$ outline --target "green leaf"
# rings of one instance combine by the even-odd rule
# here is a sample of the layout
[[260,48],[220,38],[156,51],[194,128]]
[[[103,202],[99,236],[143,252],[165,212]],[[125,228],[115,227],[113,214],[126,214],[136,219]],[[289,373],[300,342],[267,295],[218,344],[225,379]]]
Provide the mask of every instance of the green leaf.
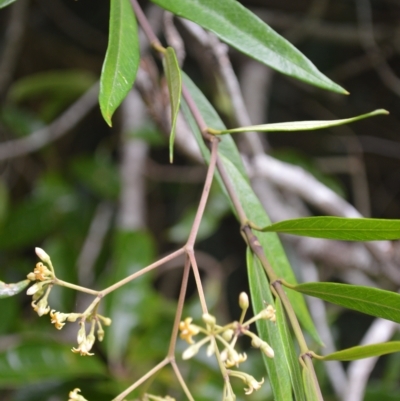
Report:
[[353,347],[335,352],[324,356],[315,356],[319,359],[325,361],[331,361],[335,360],[344,361],[349,361],[361,359],[366,358],[379,356],[400,351],[400,341],[393,341],[391,342],[380,343]]
[[302,236],[331,239],[353,241],[393,240],[400,239],[400,220],[359,218],[348,218],[325,216],[320,217],[309,217],[282,221],[265,227],[260,230],[264,232],[277,232]]
[[393,292],[369,287],[326,282],[316,283],[311,282],[288,287],[294,290],[310,296],[316,297],[335,304],[367,314],[400,323],[400,294]]
[[[240,155],[234,142],[230,135],[224,135],[221,139],[219,147],[219,154],[224,165],[231,179],[235,190],[238,195],[241,202],[250,221],[256,221],[262,224],[270,224],[269,218],[260,202],[250,186],[249,181],[241,160]],[[281,243],[278,237],[275,233],[259,233],[258,237],[274,270],[279,276],[292,283],[296,283],[296,279],[287,258]],[[186,75],[183,75],[185,85],[186,85],[208,126],[220,127],[224,130],[224,126],[218,115],[201,92]],[[312,336],[318,343],[322,344],[308,311],[303,297],[293,292],[291,292],[288,296],[302,325]],[[200,132],[185,102],[182,102],[182,106],[185,117],[193,131],[195,137],[206,161],[209,161],[210,154],[208,149],[205,145]],[[218,174],[217,174],[222,190],[227,194]]]
[[121,103],[133,85],[136,75],[140,59],[138,35],[136,20],[129,0],[111,0],[109,35],[108,46],[101,74],[99,100],[101,112],[107,124],[112,125],[111,118],[116,109]]
[[188,19],[213,32],[223,41],[234,47],[241,52],[261,62],[282,73],[316,86],[343,94],[348,93],[342,88],[333,82],[318,70],[302,53],[250,11],[235,0],[151,0],[156,4],[180,17]]
[[1,281],[0,282],[0,298],[5,298],[13,296],[19,293],[28,286],[31,281],[29,280],[24,280],[17,283],[15,283],[7,284]]
[[46,343],[34,341],[30,338],[27,342],[15,347],[9,349],[0,353],[0,387],[5,388],[23,386],[30,383],[46,380],[78,378],[82,379],[84,376],[99,375],[106,375],[106,368],[100,359],[96,357],[84,358],[70,351],[71,346],[47,341]]
[[[273,348],[275,354],[274,358],[269,358],[263,355],[263,357],[267,370],[269,379],[275,400],[280,401],[292,401],[292,388],[284,346],[282,336],[277,327],[272,322],[263,320],[258,320],[256,324],[259,336]],[[254,257],[249,247],[247,250],[247,264],[251,298],[255,315],[265,308],[265,302],[274,305],[274,300],[272,296],[267,278],[264,271],[257,258]]]
[[171,47],[167,47],[164,59],[164,69],[167,80],[169,92],[171,111],[171,129],[169,145],[170,157],[170,163],[174,162],[173,161],[173,147],[175,136],[175,131],[176,123],[179,111],[180,105],[182,86],[182,82],[181,73],[177,58],[174,49]]
[[3,8],[13,3],[14,2],[16,1],[14,0],[0,0],[0,8]]
[[281,300],[279,298],[275,299],[276,319],[276,323],[282,340],[284,353],[289,370],[290,377],[296,401],[306,401],[305,395],[304,384],[302,378],[298,356],[294,347],[294,343],[288,327],[285,314],[283,308]]
[[355,117],[344,119],[320,121],[302,121],[292,122],[274,123],[250,126],[224,130],[216,132],[214,130],[210,130],[211,133],[218,135],[229,133],[238,133],[254,131],[263,132],[283,132],[304,131],[315,130],[338,126],[361,120],[367,118],[378,115],[386,115],[390,113],[383,109],[379,109],[372,112],[364,114]]

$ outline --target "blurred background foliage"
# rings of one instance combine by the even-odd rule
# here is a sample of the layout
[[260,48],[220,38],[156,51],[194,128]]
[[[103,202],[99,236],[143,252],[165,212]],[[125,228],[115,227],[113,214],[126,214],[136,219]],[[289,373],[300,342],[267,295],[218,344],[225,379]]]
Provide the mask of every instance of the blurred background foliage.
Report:
[[[44,248],[51,256],[58,276],[64,280],[99,289],[136,271],[176,248],[186,240],[201,192],[205,168],[177,150],[174,166],[168,165],[168,140],[166,134],[150,122],[128,133],[124,131],[124,117],[117,113],[113,128],[109,128],[101,118],[98,106],[89,108],[84,117],[58,139],[22,156],[8,157],[3,144],[10,140],[23,139],[47,126],[56,119],[98,80],[107,44],[109,1],[18,0],[13,6],[0,10],[0,250],[0,279],[6,283],[23,280],[36,264],[35,245]],[[318,90],[265,70],[269,82],[260,93],[262,120],[253,123],[319,119],[344,118],[385,107],[392,114],[323,132],[268,134],[269,153],[282,160],[302,167],[355,205],[363,214],[384,218],[400,218],[399,164],[400,90],[378,73],[368,57],[359,36],[356,5],[353,1],[248,0],[242,1],[297,46],[328,76],[350,91],[351,96],[343,97]],[[70,390],[78,386],[89,400],[109,400],[165,357],[171,330],[183,259],[135,281],[106,298],[103,307],[114,323],[106,331],[104,343],[95,345],[95,357],[81,357],[70,352],[76,341],[77,325],[70,323],[59,333],[50,325],[47,317],[38,318],[33,312],[26,295],[0,300],[0,399],[6,401],[65,401]],[[198,261],[202,270],[210,308],[223,322],[238,318],[237,297],[240,291],[247,291],[245,248],[237,225],[219,188],[214,186],[198,238]],[[121,219],[122,195],[126,181],[123,177],[124,147],[130,139],[142,141],[149,147],[143,166],[145,214],[140,224],[127,225]],[[400,3],[393,0],[371,1],[376,38],[393,72],[400,71]],[[178,23],[178,28],[185,40],[187,55],[184,67],[220,111],[228,125],[233,121],[231,104],[206,58],[201,61],[196,45]],[[222,384],[215,362],[201,354],[189,363],[180,364],[198,401],[220,399]],[[398,371],[400,356],[395,354],[382,359],[373,372],[365,400],[399,400]],[[371,318],[333,308],[327,311],[338,348],[357,344],[370,323]],[[182,394],[171,370],[164,369],[128,399],[133,399],[147,391],[157,394],[169,394],[181,400]],[[50,301],[52,308],[65,312],[82,311],[91,300],[70,290],[54,289]],[[230,54],[245,91],[251,88],[249,62],[236,52]],[[260,380],[264,370],[261,359],[243,344],[249,354],[246,370]],[[195,288],[192,281],[184,315],[201,316]],[[321,364],[320,379],[328,400],[336,400]],[[250,396],[249,400],[271,399],[267,383],[262,390]],[[337,277],[336,272],[319,265],[323,275]],[[185,345],[178,341],[178,349],[183,351]],[[243,394],[240,383],[236,394]]]

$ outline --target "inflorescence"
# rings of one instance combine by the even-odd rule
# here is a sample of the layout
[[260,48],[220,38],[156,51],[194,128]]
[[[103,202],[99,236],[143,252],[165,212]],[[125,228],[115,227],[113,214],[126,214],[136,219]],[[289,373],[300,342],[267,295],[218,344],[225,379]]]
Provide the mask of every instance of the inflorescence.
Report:
[[[205,327],[196,325],[192,323],[193,319],[189,317],[179,323],[180,337],[191,345],[183,352],[182,359],[189,359],[196,355],[204,344],[208,344],[207,351],[208,356],[216,355],[228,376],[240,378],[246,385],[245,394],[250,394],[261,387],[264,379],[259,382],[252,376],[244,372],[236,370],[231,370],[232,367],[237,367],[248,358],[245,353],[239,353],[235,348],[238,338],[244,335],[250,337],[252,346],[261,350],[268,358],[274,358],[274,352],[270,345],[250,330],[250,325],[256,321],[261,319],[275,322],[276,318],[274,308],[270,304],[255,316],[244,322],[245,315],[249,306],[249,302],[247,294],[243,292],[239,297],[239,304],[242,310],[240,319],[224,326],[217,325],[215,317],[207,313],[202,316]],[[224,401],[233,400],[236,398],[228,381],[226,381],[224,391]],[[198,341],[194,341],[193,337],[201,333],[205,336]],[[219,352],[218,344],[222,345],[223,349]]]

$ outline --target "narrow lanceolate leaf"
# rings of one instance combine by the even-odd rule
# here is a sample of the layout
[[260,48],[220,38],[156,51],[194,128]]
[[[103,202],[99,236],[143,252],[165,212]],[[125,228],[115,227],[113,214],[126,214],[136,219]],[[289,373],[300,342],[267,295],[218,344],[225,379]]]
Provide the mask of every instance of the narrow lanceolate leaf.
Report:
[[281,300],[279,298],[275,300],[276,316],[276,324],[280,333],[287,365],[288,365],[291,382],[296,401],[306,401],[305,394],[304,384],[302,377],[298,356],[295,349],[293,340],[288,327],[285,314],[283,308]]
[[133,85],[136,75],[140,59],[139,50],[138,34],[136,20],[129,0],[111,0],[109,31],[109,38],[107,51],[101,74],[99,99],[100,107],[103,117],[107,123],[111,126],[111,118],[116,109],[121,103]]
[[343,94],[348,93],[342,88],[333,82],[318,70],[302,53],[250,11],[235,0],[151,0],[156,4],[178,16],[191,20],[204,28],[213,32],[223,41],[231,45],[241,52],[261,62],[282,73],[316,86]]
[[15,283],[7,284],[1,281],[0,282],[0,298],[5,298],[13,296],[19,293],[28,286],[31,281],[29,280],[24,280],[17,283]]
[[[271,346],[274,351],[274,358],[269,358],[263,355],[263,358],[266,366],[271,387],[276,401],[292,401],[292,387],[289,372],[288,363],[284,349],[284,341],[291,341],[291,337],[285,338],[281,337],[286,335],[286,333],[280,332],[275,324],[269,321],[263,320],[257,320],[257,329],[259,336]],[[247,263],[249,282],[254,313],[257,314],[266,307],[265,303],[274,305],[274,300],[270,290],[269,284],[264,271],[258,260],[253,255],[250,249],[247,249]]]
[[400,351],[400,341],[392,341],[394,342],[389,342],[366,345],[361,346],[357,346],[339,351],[323,356],[314,356],[318,359],[326,361],[331,361],[335,360],[344,361],[349,361],[372,357],[376,357]]
[[261,229],[264,232],[277,232],[302,236],[331,239],[353,241],[393,240],[400,239],[400,220],[379,219],[359,218],[346,218],[326,216],[320,217],[311,217],[288,220],[276,223]]
[[15,1],[16,0],[0,0],[0,9],[5,7],[9,5]]
[[390,320],[395,322],[400,323],[400,294],[393,292],[369,287],[335,283],[320,282],[322,283],[307,283],[294,286],[290,286],[290,288],[301,293],[322,299],[329,302],[370,315]]
[[374,111],[351,118],[334,120],[316,121],[302,121],[278,123],[274,123],[250,126],[231,129],[227,129],[222,131],[218,131],[210,130],[210,132],[219,135],[229,133],[238,133],[254,131],[263,132],[287,132],[304,131],[315,130],[338,126],[350,123],[367,118],[382,114],[386,115],[390,113],[382,108]]
[[163,64],[165,73],[167,80],[168,85],[171,109],[171,129],[169,145],[170,157],[170,163],[174,162],[173,161],[173,147],[175,136],[175,131],[176,123],[179,111],[180,105],[182,86],[182,82],[180,69],[176,55],[174,50],[172,47],[168,47],[166,51]]

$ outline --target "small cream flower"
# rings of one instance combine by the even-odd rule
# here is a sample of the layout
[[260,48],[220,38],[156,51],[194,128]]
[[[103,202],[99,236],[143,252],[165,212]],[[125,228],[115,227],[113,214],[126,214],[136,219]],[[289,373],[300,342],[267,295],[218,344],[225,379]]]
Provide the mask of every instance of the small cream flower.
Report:
[[51,310],[50,313],[50,315],[51,323],[55,325],[56,329],[61,330],[65,324],[64,322],[66,321],[69,315],[70,314],[66,314],[59,312],[55,312],[55,310]]
[[[35,276],[35,280],[40,281],[44,281],[53,278],[53,274],[52,273],[42,262],[38,262],[35,267],[33,271],[33,272]],[[31,280],[32,276],[30,273],[27,277]]]
[[78,394],[78,393],[82,391],[78,388],[76,388],[72,391],[70,391],[69,396],[69,400],[67,401],[88,401],[83,396]]
[[259,382],[254,378],[250,376],[251,378],[245,383],[250,387],[247,389],[245,389],[245,394],[247,395],[251,394],[254,390],[256,391],[260,389],[264,381],[264,377],[261,382]]
[[191,324],[191,323],[193,319],[189,317],[182,321],[180,323],[179,328],[180,332],[181,330],[180,337],[190,344],[193,344],[194,342],[192,338],[192,336],[194,336],[198,334],[200,330],[197,326]]
[[275,310],[274,309],[272,305],[269,305],[259,313],[260,318],[267,320],[271,320],[273,322],[277,321],[276,320]]
[[244,382],[248,387],[249,388],[245,388],[245,394],[247,395],[251,394],[254,390],[256,391],[260,389],[264,381],[264,378],[259,382],[252,376],[246,373],[238,371],[234,371],[228,370],[230,371],[227,371],[229,376],[231,376],[239,378],[244,381]]
[[80,344],[79,344],[78,348],[73,348],[70,350],[74,353],[78,353],[82,356],[91,356],[95,354],[89,352],[93,344],[88,343],[85,341]]
[[36,301],[35,300],[31,302],[31,305],[34,311],[40,316],[42,316],[49,313],[50,309],[50,307],[47,300],[49,291],[48,291],[43,298],[41,298],[36,304]]

